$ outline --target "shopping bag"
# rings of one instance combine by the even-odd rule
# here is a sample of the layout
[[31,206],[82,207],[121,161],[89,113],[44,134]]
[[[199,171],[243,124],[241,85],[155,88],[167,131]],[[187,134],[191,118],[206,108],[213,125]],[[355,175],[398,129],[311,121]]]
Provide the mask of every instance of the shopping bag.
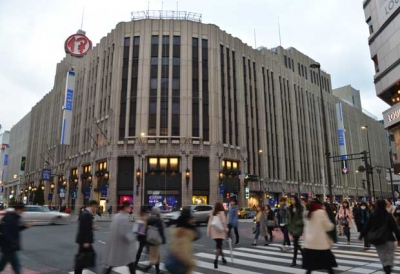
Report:
[[81,268],[91,268],[95,266],[96,264],[96,253],[93,251],[89,251],[91,252],[81,252],[75,255],[75,264],[81,266]]

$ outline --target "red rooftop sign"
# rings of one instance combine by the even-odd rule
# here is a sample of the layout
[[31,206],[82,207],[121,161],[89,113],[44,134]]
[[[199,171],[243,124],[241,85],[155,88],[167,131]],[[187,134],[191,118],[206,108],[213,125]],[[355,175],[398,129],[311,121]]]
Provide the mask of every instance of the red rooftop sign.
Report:
[[92,49],[92,43],[85,35],[81,34],[74,34],[67,38],[65,42],[65,51],[71,55],[77,57],[81,57],[85,55],[88,51]]

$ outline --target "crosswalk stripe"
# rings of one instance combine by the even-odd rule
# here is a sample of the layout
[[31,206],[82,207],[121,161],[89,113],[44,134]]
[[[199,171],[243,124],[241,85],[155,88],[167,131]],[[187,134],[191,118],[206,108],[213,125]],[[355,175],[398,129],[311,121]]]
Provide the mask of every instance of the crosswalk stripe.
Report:
[[[96,274],[96,273],[86,269],[84,269],[82,273],[83,274]],[[70,272],[68,273],[70,274],[74,274],[74,271]]]

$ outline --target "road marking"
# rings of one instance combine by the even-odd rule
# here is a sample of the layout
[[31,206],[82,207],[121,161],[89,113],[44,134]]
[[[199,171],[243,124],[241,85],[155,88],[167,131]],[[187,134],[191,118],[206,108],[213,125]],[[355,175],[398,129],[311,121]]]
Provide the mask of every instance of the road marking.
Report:
[[102,244],[106,244],[106,242],[99,240],[97,241]]
[[192,244],[193,246],[204,247],[204,245],[196,244]]

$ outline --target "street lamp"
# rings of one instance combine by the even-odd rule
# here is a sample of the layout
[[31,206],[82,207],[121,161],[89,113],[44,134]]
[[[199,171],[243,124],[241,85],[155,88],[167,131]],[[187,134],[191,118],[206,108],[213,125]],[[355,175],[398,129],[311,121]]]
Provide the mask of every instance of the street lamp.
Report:
[[333,209],[333,196],[332,185],[331,170],[330,155],[328,139],[328,121],[326,115],[322,86],[321,75],[321,69],[320,71],[321,65],[318,63],[314,63],[310,65],[311,70],[312,69],[318,69],[319,84],[320,90],[321,108],[323,119],[324,140],[325,148],[326,165],[327,169],[327,176],[328,188],[330,199],[330,204]]
[[190,171],[188,167],[186,170],[185,176],[186,182],[186,186],[188,190],[190,178]]
[[[364,125],[366,126],[361,126],[361,129],[366,130],[367,136],[367,143],[369,155],[369,166],[368,168],[368,163],[366,163],[367,167],[367,175],[369,171],[372,166],[371,149],[370,150],[369,133],[368,126]],[[371,174],[372,192],[374,201],[375,203],[375,190],[374,186],[373,173],[371,173]]]

